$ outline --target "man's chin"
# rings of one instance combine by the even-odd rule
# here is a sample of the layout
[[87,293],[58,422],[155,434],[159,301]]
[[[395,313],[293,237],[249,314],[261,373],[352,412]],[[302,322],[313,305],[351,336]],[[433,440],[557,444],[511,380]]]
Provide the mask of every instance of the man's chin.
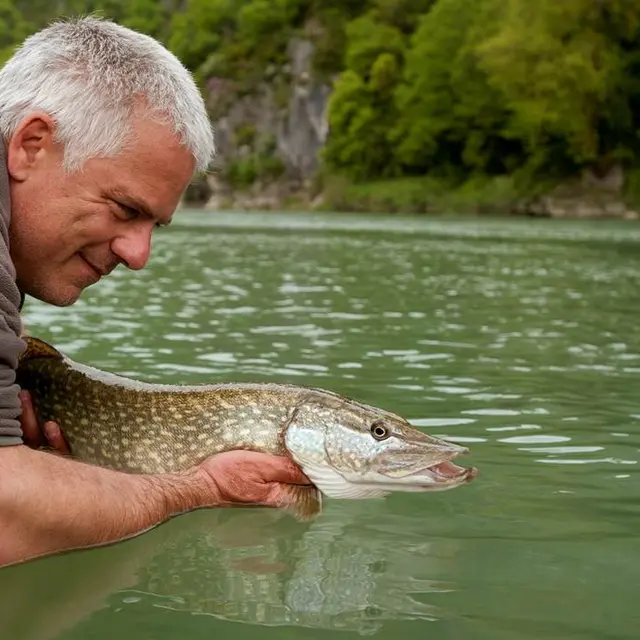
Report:
[[77,296],[73,298],[61,299],[57,299],[46,300],[44,301],[54,306],[61,307],[67,307],[73,305],[78,300],[80,296]]
[[25,294],[48,304],[59,307],[65,307],[73,305],[80,297],[85,287],[80,287],[70,286],[58,288],[52,287],[39,287],[35,287],[22,289]]

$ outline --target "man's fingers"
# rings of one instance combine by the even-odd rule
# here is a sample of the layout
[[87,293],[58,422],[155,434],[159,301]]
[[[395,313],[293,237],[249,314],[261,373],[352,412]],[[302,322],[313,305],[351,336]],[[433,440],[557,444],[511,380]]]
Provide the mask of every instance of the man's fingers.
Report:
[[63,454],[70,454],[70,450],[58,425],[54,422],[46,422],[41,430],[38,424],[34,406],[29,392],[22,390],[19,395],[22,407],[22,413],[20,417],[20,421],[23,434],[24,443],[31,448],[39,448],[47,445],[53,448],[57,452]]
[[298,492],[312,488],[312,482],[289,457],[249,451],[236,450],[213,455],[201,464],[201,468],[209,475],[215,490],[215,503],[227,505],[232,504],[260,504],[268,506],[277,506],[299,501]]
[[59,427],[55,422],[46,422],[43,427],[44,433],[49,445],[55,449],[58,453],[65,454],[71,454],[68,445],[65,440]]
[[22,407],[22,412],[20,417],[20,421],[25,443],[31,447],[38,447],[46,443],[44,437],[38,426],[34,408],[29,391],[21,391],[19,395]]
[[288,484],[292,484],[309,485],[313,484],[312,482],[302,471],[294,462],[289,460],[288,463],[289,469],[287,469],[287,473],[289,477],[287,481]]
[[[272,460],[273,464],[272,469],[272,475],[268,480],[271,482],[306,485],[312,484],[312,482],[290,458],[283,456],[277,456],[273,457],[269,456]],[[263,454],[266,456],[269,454]]]

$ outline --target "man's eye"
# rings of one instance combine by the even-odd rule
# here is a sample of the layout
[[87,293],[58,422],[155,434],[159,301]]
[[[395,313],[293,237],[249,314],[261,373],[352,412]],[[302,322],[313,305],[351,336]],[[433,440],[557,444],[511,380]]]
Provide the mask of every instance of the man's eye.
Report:
[[139,212],[135,209],[126,205],[119,203],[118,204],[119,208],[123,211],[127,219],[131,220],[136,218],[139,216]]

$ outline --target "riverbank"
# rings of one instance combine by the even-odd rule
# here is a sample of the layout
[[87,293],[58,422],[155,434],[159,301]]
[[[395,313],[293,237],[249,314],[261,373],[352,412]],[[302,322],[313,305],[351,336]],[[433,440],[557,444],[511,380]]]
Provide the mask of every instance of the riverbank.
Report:
[[341,177],[332,176],[306,182],[302,184],[280,180],[266,184],[256,183],[242,189],[233,189],[213,176],[191,189],[185,207],[198,206],[208,210],[250,211],[255,210],[320,210],[344,212],[493,215],[515,215],[560,218],[601,219],[640,219],[640,172],[624,173],[619,169],[601,178],[587,172],[574,179],[555,184],[551,181],[524,186],[509,176],[490,178],[472,178],[461,184],[453,184],[444,180],[426,177],[406,178],[357,184],[352,183]]

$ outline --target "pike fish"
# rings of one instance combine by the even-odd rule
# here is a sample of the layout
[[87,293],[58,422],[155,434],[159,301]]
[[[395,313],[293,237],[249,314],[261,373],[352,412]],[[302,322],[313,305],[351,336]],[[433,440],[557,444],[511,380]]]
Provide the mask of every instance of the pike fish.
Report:
[[451,489],[473,480],[477,469],[460,467],[451,460],[467,452],[466,448],[423,433],[399,415],[320,389],[283,384],[235,383],[188,386],[156,384],[137,381],[74,362],[45,341],[26,336],[27,348],[20,359],[16,380],[21,387],[31,392],[39,421],[57,421],[65,435],[73,457],[90,464],[132,473],[164,473],[188,469],[214,453],[240,449],[289,456],[311,480],[314,486],[290,486],[295,498],[292,509],[299,518],[311,517],[319,511],[322,497],[355,499],[381,497],[395,491],[416,492]]

